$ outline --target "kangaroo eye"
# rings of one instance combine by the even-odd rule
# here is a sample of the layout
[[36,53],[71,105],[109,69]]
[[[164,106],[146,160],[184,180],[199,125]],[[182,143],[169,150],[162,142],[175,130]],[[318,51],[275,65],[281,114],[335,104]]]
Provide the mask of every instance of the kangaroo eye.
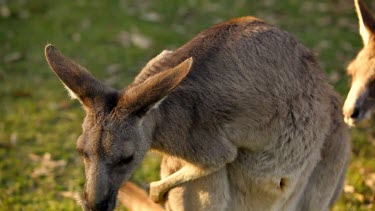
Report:
[[88,159],[89,155],[88,153],[81,148],[77,148],[77,151],[83,158]]
[[131,156],[129,156],[125,158],[120,159],[117,163],[116,166],[122,166],[128,164],[132,161],[133,161],[134,157],[132,154]]

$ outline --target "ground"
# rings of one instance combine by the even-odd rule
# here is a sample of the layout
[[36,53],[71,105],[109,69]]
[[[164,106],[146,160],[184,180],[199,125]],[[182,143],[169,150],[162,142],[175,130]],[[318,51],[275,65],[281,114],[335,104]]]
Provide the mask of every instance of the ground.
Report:
[[[253,15],[294,34],[302,43],[314,51],[323,70],[327,73],[327,77],[344,99],[349,88],[350,81],[345,72],[346,65],[356,55],[362,44],[357,31],[357,22],[352,1],[342,0],[283,0],[245,1],[215,0],[205,1],[191,0],[161,1],[141,0],[113,0],[109,1],[93,0],[58,0],[54,1],[40,0],[0,0],[0,177],[0,210],[80,210],[74,199],[84,185],[84,175],[82,162],[75,150],[75,141],[81,131],[80,125],[85,114],[78,102],[70,100],[65,90],[48,66],[43,55],[43,48],[48,43],[52,43],[67,55],[89,69],[94,75],[108,84],[120,89],[130,82],[145,63],[164,49],[174,49],[189,40],[200,31],[216,23],[238,16]],[[375,120],[363,124],[352,131],[352,157],[344,192],[332,210],[375,210]],[[158,179],[159,156],[150,153],[131,179],[142,186]],[[375,2],[369,6],[375,10]]]

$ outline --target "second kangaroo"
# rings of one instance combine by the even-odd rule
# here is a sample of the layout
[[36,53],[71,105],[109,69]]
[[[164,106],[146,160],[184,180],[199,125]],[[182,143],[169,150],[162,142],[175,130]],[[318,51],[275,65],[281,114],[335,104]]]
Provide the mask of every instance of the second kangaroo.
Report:
[[189,42],[175,51],[165,51],[150,62],[139,74],[131,85],[122,90],[114,90],[96,79],[83,68],[64,56],[52,45],[46,46],[45,53],[49,64],[73,96],[81,102],[87,114],[83,124],[83,132],[77,142],[78,152],[84,157],[86,180],[83,196],[83,209],[88,210],[114,210],[117,193],[122,183],[130,178],[133,172],[141,163],[147,150],[152,149],[164,155],[161,170],[162,180],[150,184],[150,197],[157,202],[165,201],[165,208],[172,210],[328,210],[340,194],[348,165],[350,148],[348,131],[343,119],[339,97],[327,82],[312,53],[302,45],[290,34],[253,17],[245,17],[231,20],[214,26],[202,32]]

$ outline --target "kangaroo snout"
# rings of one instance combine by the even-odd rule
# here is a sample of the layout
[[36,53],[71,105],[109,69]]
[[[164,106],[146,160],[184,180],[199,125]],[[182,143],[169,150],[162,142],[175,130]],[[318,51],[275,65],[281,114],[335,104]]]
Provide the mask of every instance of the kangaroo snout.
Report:
[[352,126],[353,126],[360,120],[361,108],[359,107],[352,107],[350,108],[344,108],[343,115],[344,113],[344,119],[347,125]]
[[354,119],[355,119],[359,117],[360,112],[360,108],[359,107],[355,107],[351,115],[349,116]]
[[367,117],[369,112],[369,88],[365,85],[364,84],[357,81],[352,83],[352,86],[345,101],[343,108],[344,119],[346,123],[350,126],[354,126],[354,125]]
[[116,205],[116,201],[115,197],[109,197],[99,201],[89,201],[85,199],[84,200],[82,206],[82,207],[84,211],[107,211],[114,210],[114,209]]
[[344,119],[347,125],[352,126],[370,117],[370,116],[372,112],[372,108],[374,107],[374,103],[372,99],[368,98],[364,99],[366,100],[359,99],[354,103],[350,104],[345,102],[343,110],[344,118]]
[[117,194],[113,191],[108,192],[110,193],[98,193],[102,195],[97,195],[94,197],[90,197],[86,191],[84,191],[83,196],[83,200],[82,207],[84,211],[107,211],[114,210],[116,203],[117,199],[116,196]]

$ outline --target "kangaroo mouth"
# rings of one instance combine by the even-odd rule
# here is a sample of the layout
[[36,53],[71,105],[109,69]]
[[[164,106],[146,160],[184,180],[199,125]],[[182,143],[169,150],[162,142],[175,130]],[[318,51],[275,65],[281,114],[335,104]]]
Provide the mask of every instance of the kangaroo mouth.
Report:
[[360,111],[357,117],[353,118],[354,117],[345,117],[344,120],[347,125],[351,127],[354,127],[359,123],[370,117],[372,112],[370,111],[372,110],[368,110],[366,111]]
[[84,198],[81,201],[81,206],[83,211],[114,211],[118,204],[117,193],[119,191],[113,191],[108,199],[100,203],[95,203],[95,205],[94,207],[92,203],[91,206],[90,206]]
[[373,108],[375,105],[375,100],[374,98],[370,98],[368,97],[362,104],[361,106],[357,106],[354,110],[352,114],[349,116],[345,116],[344,119],[345,122],[348,126],[353,127],[359,123],[365,120],[370,118],[372,113]]

